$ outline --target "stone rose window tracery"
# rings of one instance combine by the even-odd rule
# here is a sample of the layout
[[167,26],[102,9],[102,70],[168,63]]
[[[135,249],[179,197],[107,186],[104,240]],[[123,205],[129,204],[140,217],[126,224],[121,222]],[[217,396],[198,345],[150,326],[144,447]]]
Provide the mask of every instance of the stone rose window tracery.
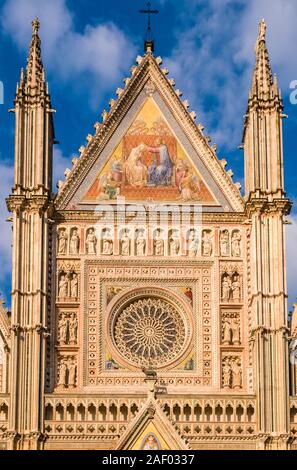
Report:
[[186,316],[181,314],[180,310],[171,303],[164,299],[155,297],[142,297],[144,298],[132,299],[129,303],[118,309],[112,317],[112,323],[110,331],[113,346],[119,358],[136,368],[149,365],[159,368],[167,367],[171,364],[179,359],[185,352],[189,337],[189,326]]

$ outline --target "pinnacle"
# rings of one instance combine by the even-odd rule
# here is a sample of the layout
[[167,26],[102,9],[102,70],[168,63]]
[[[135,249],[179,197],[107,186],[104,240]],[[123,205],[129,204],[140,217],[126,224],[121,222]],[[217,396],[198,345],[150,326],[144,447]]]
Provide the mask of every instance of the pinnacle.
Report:
[[27,84],[32,88],[37,87],[44,83],[44,69],[41,56],[41,41],[39,35],[40,22],[37,17],[36,19],[32,21],[32,36],[27,63],[26,74]]
[[264,18],[259,24],[259,31],[255,49],[256,59],[256,63],[253,76],[252,90],[250,95],[251,97],[255,96],[259,99],[268,99],[272,98],[276,95],[273,77],[269,57],[269,53],[267,48],[266,39],[266,31],[267,27]]
[[259,42],[263,40],[265,41],[266,39],[266,32],[267,26],[264,19],[263,18],[259,24],[259,33],[258,40]]
[[39,34],[38,33],[40,26],[40,22],[38,18],[37,17],[32,21],[33,35],[35,34]]

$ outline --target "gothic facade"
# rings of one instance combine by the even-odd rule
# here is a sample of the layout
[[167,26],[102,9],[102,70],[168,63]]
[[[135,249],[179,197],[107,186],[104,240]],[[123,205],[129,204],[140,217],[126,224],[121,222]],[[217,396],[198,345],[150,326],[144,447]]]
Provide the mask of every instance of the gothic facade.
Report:
[[219,160],[216,150],[177,89],[160,57],[154,57],[152,43],[147,42],[145,54],[137,58],[130,75],[94,128],[58,186],[57,194],[52,193],[53,147],[55,140],[52,105],[41,57],[39,22],[35,19],[26,72],[22,71],[15,98],[15,183],[7,202],[13,221],[13,259],[11,313],[0,307],[0,445],[9,449],[297,449],[296,366],[294,362],[297,333],[297,311],[288,324],[284,228],[291,206],[284,189],[282,135],[283,104],[276,77],[272,77],[265,37],[266,25],[261,21],[256,47],[256,61],[244,124],[243,143],[245,167],[244,197],[225,160]]

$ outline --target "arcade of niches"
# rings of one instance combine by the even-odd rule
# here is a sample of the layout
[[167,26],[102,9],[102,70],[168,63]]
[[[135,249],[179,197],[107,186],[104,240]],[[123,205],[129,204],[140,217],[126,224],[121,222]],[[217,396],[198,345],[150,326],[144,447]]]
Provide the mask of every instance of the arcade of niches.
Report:
[[272,76],[265,36],[266,25],[261,21],[256,46],[256,61],[244,124],[245,187],[243,196],[225,159],[220,160],[217,151],[182,95],[147,41],[144,56],[138,56],[124,87],[117,90],[117,99],[110,100],[110,110],[104,112],[65,174],[65,181],[59,181],[57,194],[52,194],[53,147],[55,140],[52,105],[41,56],[38,19],[34,21],[26,73],[22,72],[15,97],[16,138],[14,187],[6,202],[13,218],[13,261],[11,313],[0,304],[0,445],[2,449],[121,449],[125,450],[234,449],[297,449],[297,307],[288,322],[284,225],[292,205],[285,195],[283,172],[282,134],[283,105],[276,78]]

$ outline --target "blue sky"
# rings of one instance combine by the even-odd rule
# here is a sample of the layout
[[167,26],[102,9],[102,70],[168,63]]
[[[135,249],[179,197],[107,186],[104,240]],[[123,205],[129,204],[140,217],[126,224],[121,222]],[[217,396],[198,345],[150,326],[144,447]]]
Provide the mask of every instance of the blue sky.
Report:
[[[3,199],[9,194],[12,182],[14,115],[6,113],[12,105],[21,67],[25,65],[31,34],[31,21],[36,15],[40,18],[43,55],[53,103],[57,111],[55,118],[56,137],[61,142],[54,152],[55,180],[62,177],[65,169],[71,165],[71,158],[85,142],[86,135],[93,132],[93,123],[99,119],[110,98],[114,97],[116,89],[128,75],[137,55],[143,51],[143,38],[145,31],[145,19],[137,11],[146,5],[146,0],[49,0],[0,0],[0,80],[4,83],[5,103],[0,108],[0,220],[1,228],[0,251],[1,266],[0,277],[0,289],[9,302],[11,226],[4,221],[8,217]],[[154,0],[153,6],[160,9],[160,14],[152,20],[157,54],[161,55],[177,85],[183,92],[198,116],[197,121],[203,123],[208,134],[218,146],[218,156],[228,160],[228,169],[232,168],[235,174],[234,180],[243,182],[243,153],[236,149],[241,142],[243,117],[245,113],[254,60],[254,46],[257,35],[259,21],[264,17],[268,25],[267,38],[273,70],[278,75],[289,120],[284,120],[284,139],[286,186],[289,197],[297,203],[296,168],[295,158],[297,119],[297,106],[290,103],[290,83],[297,78],[297,1],[291,0]],[[288,277],[290,305],[296,300],[297,290],[296,258],[297,252],[297,212],[295,208],[290,218],[292,225],[287,227],[288,255]]]

